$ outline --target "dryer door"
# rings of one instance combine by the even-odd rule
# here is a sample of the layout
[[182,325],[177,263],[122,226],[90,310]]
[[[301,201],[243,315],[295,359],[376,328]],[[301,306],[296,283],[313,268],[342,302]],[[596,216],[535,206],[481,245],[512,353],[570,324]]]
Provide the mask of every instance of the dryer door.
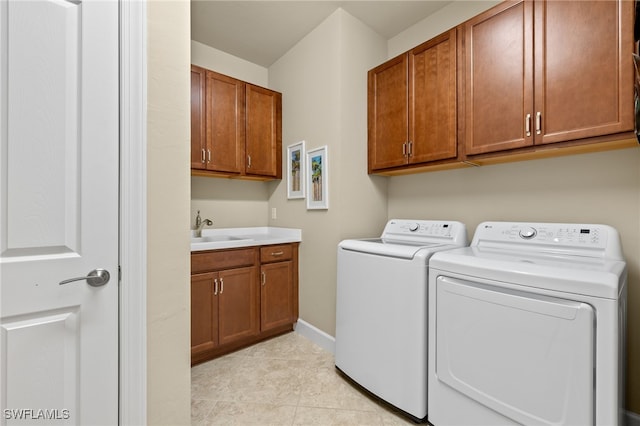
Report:
[[436,377],[462,394],[516,422],[524,424],[594,424],[594,309],[586,304],[441,276],[436,283]]

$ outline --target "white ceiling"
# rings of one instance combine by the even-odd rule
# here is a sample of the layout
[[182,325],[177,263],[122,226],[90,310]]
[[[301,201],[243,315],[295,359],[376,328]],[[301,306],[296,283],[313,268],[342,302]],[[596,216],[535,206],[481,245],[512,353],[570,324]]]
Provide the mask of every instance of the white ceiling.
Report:
[[435,0],[411,1],[396,0],[392,1],[264,1],[245,1],[191,0],[191,39],[267,68],[272,64],[338,8],[343,9],[366,24],[387,40],[452,2]]

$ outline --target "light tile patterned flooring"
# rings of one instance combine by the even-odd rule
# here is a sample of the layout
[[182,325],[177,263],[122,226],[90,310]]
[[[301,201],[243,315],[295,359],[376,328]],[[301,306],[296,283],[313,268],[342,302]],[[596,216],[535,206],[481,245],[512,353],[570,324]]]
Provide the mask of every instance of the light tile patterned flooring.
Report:
[[335,370],[333,355],[297,333],[292,332],[196,366],[192,368],[192,425],[406,425],[414,423],[372,398],[349,383]]

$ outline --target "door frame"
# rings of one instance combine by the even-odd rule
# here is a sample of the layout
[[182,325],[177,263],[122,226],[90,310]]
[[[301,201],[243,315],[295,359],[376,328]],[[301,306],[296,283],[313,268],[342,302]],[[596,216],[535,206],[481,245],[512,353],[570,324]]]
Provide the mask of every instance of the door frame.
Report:
[[119,424],[147,424],[146,280],[147,254],[146,250],[147,232],[146,180],[147,116],[146,106],[147,92],[146,30],[147,26],[146,0],[135,1],[119,0],[120,18],[119,28],[120,38],[120,205],[119,260],[120,264],[119,321]]

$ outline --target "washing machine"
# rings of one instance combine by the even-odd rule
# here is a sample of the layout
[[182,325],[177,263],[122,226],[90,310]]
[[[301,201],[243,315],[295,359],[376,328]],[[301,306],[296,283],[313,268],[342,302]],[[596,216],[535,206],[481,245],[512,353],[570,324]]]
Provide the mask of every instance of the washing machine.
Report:
[[338,246],[335,354],[335,366],[345,375],[358,385],[402,411],[415,420],[423,420],[427,414],[427,309],[428,261],[433,253],[462,246],[468,244],[465,224],[452,221],[406,220],[395,219],[388,222],[379,238],[343,240]]
[[429,402],[429,422],[435,426],[458,425],[623,425],[626,297],[626,268],[618,233],[613,227],[603,225],[536,223],[486,222],[478,225],[470,247],[435,254],[430,261],[429,296]]

